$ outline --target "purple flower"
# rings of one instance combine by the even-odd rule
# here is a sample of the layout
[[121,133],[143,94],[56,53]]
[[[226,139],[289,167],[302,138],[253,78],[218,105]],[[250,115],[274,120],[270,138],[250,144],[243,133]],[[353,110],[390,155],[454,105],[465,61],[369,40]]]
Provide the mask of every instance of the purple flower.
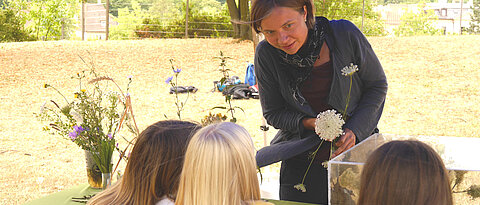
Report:
[[115,147],[116,145],[116,148],[120,148],[118,147],[119,143],[116,143]]
[[75,126],[77,125],[73,126],[74,130],[75,130],[76,134],[78,134],[84,131],[85,129],[80,126]]
[[174,71],[173,69],[174,73],[180,73],[182,69],[174,69]]
[[134,77],[132,75],[127,75],[129,76],[126,78],[130,79]]
[[72,140],[73,142],[77,137],[77,132],[71,132],[70,131],[69,136]]
[[166,84],[170,83],[170,82],[173,78],[173,76],[169,77],[165,80],[165,83],[168,83]]
[[110,141],[113,137],[113,135],[112,134],[108,134],[107,136]]

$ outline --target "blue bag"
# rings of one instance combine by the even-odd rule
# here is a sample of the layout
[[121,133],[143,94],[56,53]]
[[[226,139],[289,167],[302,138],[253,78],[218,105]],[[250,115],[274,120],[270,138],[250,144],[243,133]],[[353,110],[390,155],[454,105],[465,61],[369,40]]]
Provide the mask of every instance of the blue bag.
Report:
[[251,86],[255,85],[256,83],[254,68],[254,65],[251,63],[250,62],[247,66],[245,78],[245,84],[247,84]]

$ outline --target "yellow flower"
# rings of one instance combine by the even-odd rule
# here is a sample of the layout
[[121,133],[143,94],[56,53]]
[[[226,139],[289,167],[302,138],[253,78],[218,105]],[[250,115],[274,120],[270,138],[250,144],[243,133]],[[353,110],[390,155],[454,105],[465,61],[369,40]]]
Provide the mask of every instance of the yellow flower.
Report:
[[75,93],[74,96],[74,98],[78,98],[78,93]]
[[86,92],[86,89],[81,89],[82,92]]
[[48,84],[43,84],[45,85],[42,87],[46,88],[50,86]]

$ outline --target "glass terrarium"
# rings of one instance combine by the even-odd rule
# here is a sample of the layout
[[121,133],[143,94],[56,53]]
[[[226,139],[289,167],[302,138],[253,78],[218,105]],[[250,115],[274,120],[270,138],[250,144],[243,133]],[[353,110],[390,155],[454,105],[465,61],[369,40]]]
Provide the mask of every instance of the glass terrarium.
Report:
[[329,161],[328,165],[329,193],[329,204],[333,204],[346,205],[355,204],[359,196],[360,176],[363,165],[371,153],[378,147],[387,142],[394,140],[402,140],[415,139],[423,142],[431,146],[441,157],[448,171],[453,189],[453,194],[454,204],[480,204],[480,198],[474,198],[471,193],[475,194],[475,190],[480,187],[480,138],[449,137],[439,136],[405,136],[386,134],[374,134],[355,146],[347,152],[345,152]]

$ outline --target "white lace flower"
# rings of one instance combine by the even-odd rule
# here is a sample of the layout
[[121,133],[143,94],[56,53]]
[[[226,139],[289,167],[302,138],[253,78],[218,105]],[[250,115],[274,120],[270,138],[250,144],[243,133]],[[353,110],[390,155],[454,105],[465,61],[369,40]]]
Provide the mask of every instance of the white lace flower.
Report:
[[305,188],[304,184],[298,184],[294,186],[294,188],[303,192],[306,192],[306,188]]
[[357,70],[358,72],[358,66],[353,64],[354,63],[350,63],[350,65],[348,66],[344,66],[346,67],[342,68],[341,73],[342,71],[342,75],[346,76],[350,76],[354,74]]
[[71,109],[69,113],[73,118],[76,122],[76,123],[79,127],[83,122],[83,119],[81,115],[72,109]]
[[328,110],[318,114],[315,123],[315,131],[319,137],[323,139],[328,141],[332,141],[343,133],[342,127],[345,123],[340,114],[335,114],[337,113],[333,110]]

